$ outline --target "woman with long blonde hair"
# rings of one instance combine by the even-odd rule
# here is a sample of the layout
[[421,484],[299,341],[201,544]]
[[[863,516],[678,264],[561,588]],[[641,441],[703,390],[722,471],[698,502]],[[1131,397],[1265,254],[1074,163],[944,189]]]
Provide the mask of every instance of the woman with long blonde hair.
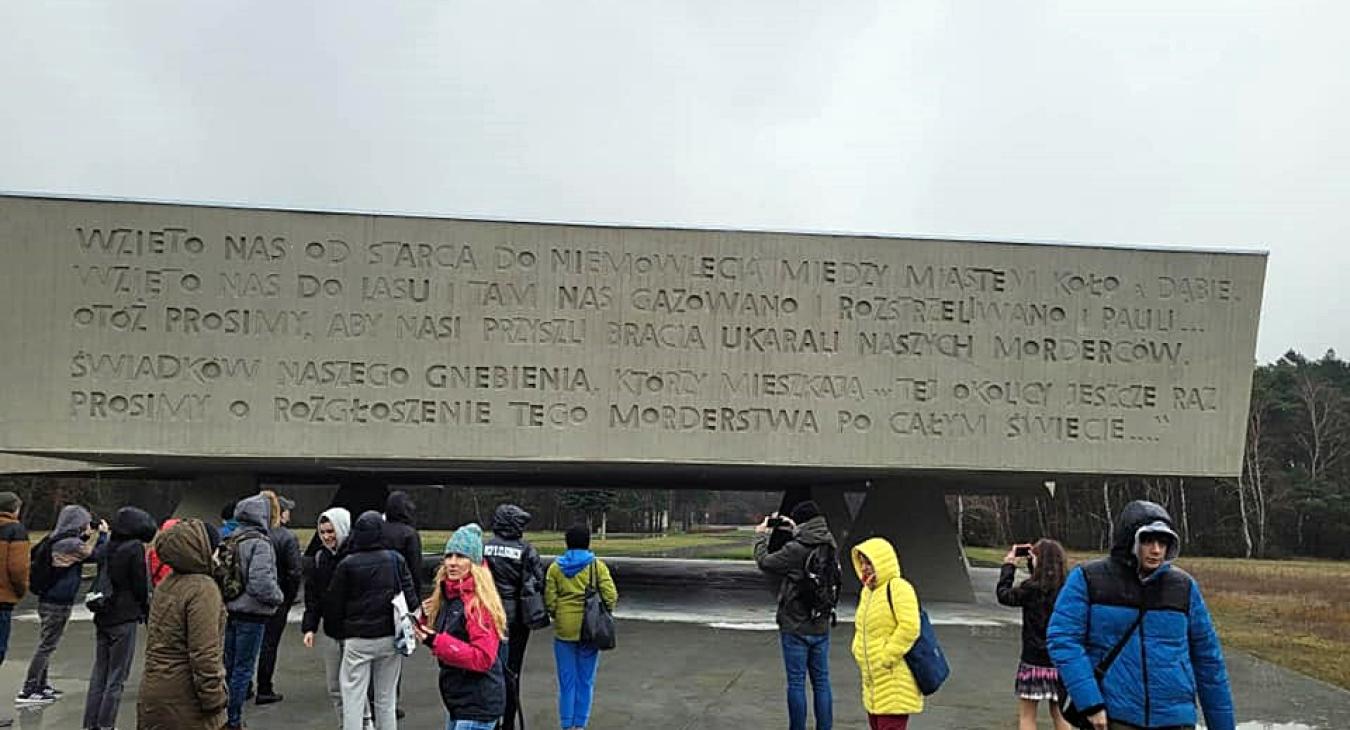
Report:
[[426,622],[416,628],[419,638],[433,653],[440,665],[439,689],[448,714],[447,730],[492,730],[504,713],[506,693],[504,650],[507,626],[506,615],[490,571],[483,562],[482,529],[471,523],[457,529],[445,546],[443,561],[436,574],[434,591],[425,604]]

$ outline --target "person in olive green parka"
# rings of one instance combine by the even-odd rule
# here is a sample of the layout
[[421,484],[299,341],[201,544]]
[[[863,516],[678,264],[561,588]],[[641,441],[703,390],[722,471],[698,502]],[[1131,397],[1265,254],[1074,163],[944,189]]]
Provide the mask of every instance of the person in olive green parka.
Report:
[[192,519],[179,522],[154,540],[157,553],[173,570],[154,592],[150,607],[145,652],[145,667],[138,700],[138,729],[143,730],[217,730],[225,723],[227,702],[226,675],[223,663],[223,648],[226,614],[221,596],[211,572],[214,550],[210,527],[198,520]]

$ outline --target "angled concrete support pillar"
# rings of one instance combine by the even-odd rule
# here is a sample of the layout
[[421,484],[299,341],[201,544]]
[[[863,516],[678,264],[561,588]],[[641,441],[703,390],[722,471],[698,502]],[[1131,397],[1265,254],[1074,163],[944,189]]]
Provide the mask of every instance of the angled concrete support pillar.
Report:
[[[927,601],[973,602],[974,598],[964,554],[955,525],[948,515],[944,495],[940,490],[903,483],[875,483],[867,494],[845,543],[847,550],[870,537],[885,537],[896,549],[904,577],[914,585],[920,598]],[[846,579],[845,587],[857,585],[848,551],[843,551],[841,557]]]
[[221,511],[226,503],[259,492],[259,477],[252,473],[225,473],[195,476],[191,485],[185,488],[173,515],[182,518],[197,518],[217,525],[221,523]]
[[830,529],[836,540],[840,545],[844,544],[851,529],[854,521],[847,504],[844,489],[817,487],[812,490],[814,499],[825,516]]

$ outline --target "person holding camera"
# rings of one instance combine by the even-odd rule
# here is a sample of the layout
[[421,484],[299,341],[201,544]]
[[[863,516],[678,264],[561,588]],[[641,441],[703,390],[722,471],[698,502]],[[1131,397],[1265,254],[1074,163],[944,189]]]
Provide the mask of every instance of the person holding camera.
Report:
[[1070,696],[1075,712],[1082,714],[1093,730],[1188,728],[1195,727],[1197,696],[1209,730],[1235,730],[1235,713],[1221,646],[1195,579],[1171,564],[1179,553],[1180,541],[1167,511],[1156,503],[1140,500],[1129,503],[1117,518],[1110,556],[1078,566],[1068,576],[1058,598],[1047,631],[1047,647]]
[[[39,601],[40,639],[29,665],[23,689],[16,698],[17,706],[51,704],[62,695],[50,683],[48,675],[49,660],[60,642],[81,587],[83,565],[100,556],[108,538],[109,526],[105,520],[94,521],[88,509],[75,503],[61,508],[54,530],[33,551],[33,568],[30,572],[31,586]],[[40,559],[47,564],[41,566],[35,565]]]
[[[1044,699],[1049,702],[1051,716],[1056,730],[1069,730],[1070,726],[1060,714],[1058,702],[1064,691],[1055,667],[1046,648],[1046,629],[1057,598],[1066,576],[1066,558],[1062,546],[1056,540],[1042,539],[1035,543],[1013,545],[1005,556],[996,588],[996,598],[1001,605],[1022,608],[1022,647],[1015,683],[1015,692],[1019,699],[1019,730],[1036,730],[1038,703]],[[1027,561],[1031,577],[1014,586],[1017,566],[1022,559]]]
[[[833,605],[822,611],[813,599],[814,592],[807,579],[807,563],[817,551],[825,552],[825,559],[837,562],[837,545],[815,501],[807,500],[795,506],[789,518],[772,515],[755,527],[754,558],[760,570],[780,579],[776,616],[786,671],[789,730],[805,730],[807,717],[806,680],[810,677],[817,730],[832,730],[832,699],[828,661]],[[778,550],[770,551],[771,536],[780,527],[792,529],[792,537]]]
[[157,523],[146,511],[135,507],[122,507],[114,514],[109,542],[100,561],[100,570],[106,572],[112,595],[94,611],[96,647],[95,661],[91,671],[82,727],[91,729],[114,728],[125,683],[131,671],[136,647],[138,628],[149,615],[150,588],[146,559],[145,545],[156,537]]

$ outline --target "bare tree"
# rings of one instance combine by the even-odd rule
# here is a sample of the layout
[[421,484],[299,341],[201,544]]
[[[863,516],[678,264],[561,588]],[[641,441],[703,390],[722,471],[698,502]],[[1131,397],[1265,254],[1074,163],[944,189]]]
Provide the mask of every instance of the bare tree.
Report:
[[1334,386],[1319,377],[1305,373],[1298,376],[1295,392],[1305,418],[1305,429],[1295,433],[1295,439],[1304,453],[1309,479],[1316,483],[1345,456],[1350,440],[1350,428],[1347,428],[1346,399]]
[[1111,546],[1112,514],[1110,495],[1110,484],[1109,479],[1104,479],[1102,483],[1103,511],[1103,530],[1099,548],[1105,550]]

